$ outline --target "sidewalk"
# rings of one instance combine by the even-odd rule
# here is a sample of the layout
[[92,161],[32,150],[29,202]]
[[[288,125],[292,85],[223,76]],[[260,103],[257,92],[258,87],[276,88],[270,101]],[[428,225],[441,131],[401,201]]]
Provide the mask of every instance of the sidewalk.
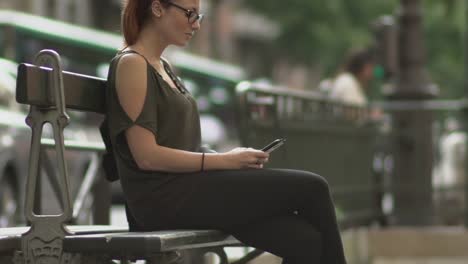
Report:
[[347,231],[343,233],[346,254],[349,264],[421,264],[457,264],[468,263],[468,231],[463,227],[391,227],[386,229],[372,228],[361,228]]
[[[462,227],[392,227],[387,229],[371,228],[361,228],[345,231],[342,235],[346,253],[348,264],[464,264],[468,263],[468,230]],[[250,263],[252,264],[280,264],[282,260],[272,255],[266,254]]]

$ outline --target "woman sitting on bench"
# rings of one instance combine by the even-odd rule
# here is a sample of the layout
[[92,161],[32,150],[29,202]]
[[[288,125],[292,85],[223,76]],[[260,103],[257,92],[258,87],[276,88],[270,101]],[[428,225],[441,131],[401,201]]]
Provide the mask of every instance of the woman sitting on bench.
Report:
[[160,54],[170,45],[185,46],[200,28],[203,15],[199,14],[199,0],[126,0],[122,16],[122,31],[127,45],[111,62],[108,78],[107,101],[107,126],[118,173],[129,208],[138,230],[145,231],[175,229],[215,229],[227,232],[247,245],[270,252],[283,258],[284,262],[291,264],[314,263],[341,264],[345,262],[341,239],[327,182],[320,176],[304,171],[280,169],[263,169],[263,164],[268,161],[268,153],[250,148],[237,148],[225,153],[204,153],[201,149],[200,123],[196,102]]

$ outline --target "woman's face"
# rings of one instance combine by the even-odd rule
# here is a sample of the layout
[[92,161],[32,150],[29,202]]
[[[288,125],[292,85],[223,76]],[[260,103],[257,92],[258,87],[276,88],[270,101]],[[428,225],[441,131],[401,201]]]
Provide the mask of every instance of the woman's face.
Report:
[[173,44],[179,46],[185,46],[199,29],[200,27],[200,20],[196,20],[195,22],[189,22],[189,15],[192,21],[200,12],[200,0],[173,0],[168,7],[164,8],[160,21],[161,29],[162,33],[168,44]]

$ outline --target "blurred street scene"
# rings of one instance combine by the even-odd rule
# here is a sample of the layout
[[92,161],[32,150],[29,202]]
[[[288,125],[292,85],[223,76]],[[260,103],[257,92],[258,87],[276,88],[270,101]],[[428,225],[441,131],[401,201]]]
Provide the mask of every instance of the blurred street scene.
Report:
[[[331,186],[349,263],[396,264],[416,263],[427,264],[450,264],[467,263],[468,227],[467,143],[468,115],[468,1],[458,0],[382,0],[292,0],[287,2],[227,0],[201,0],[202,13],[206,14],[201,28],[187,48],[172,47],[165,54],[197,102],[200,111],[203,143],[221,153],[241,145],[259,149],[276,138],[287,138],[287,143],[272,154],[268,167],[283,167],[306,170],[323,175]],[[42,49],[53,49],[61,55],[64,70],[106,79],[109,62],[123,44],[120,28],[121,0],[0,0],[0,227],[25,226],[24,208],[31,132],[25,121],[29,108],[16,102],[17,67],[21,63],[33,63],[35,55]],[[100,171],[101,153],[73,150],[66,153],[71,195],[78,210],[74,215],[73,224],[112,224],[126,226],[124,198],[118,182],[108,183]],[[59,213],[62,205],[57,200],[59,193],[54,177],[57,154],[51,149],[44,148],[43,170],[38,187],[37,210],[49,214]],[[71,124],[64,131],[65,140],[103,145],[97,127],[104,118],[98,114],[70,111]],[[229,257],[234,260],[253,250],[242,247],[228,251]],[[279,258],[266,254],[250,263],[280,263]],[[53,142],[52,127],[46,127],[42,136]],[[98,176],[93,181],[83,184],[92,171]],[[210,256],[206,263],[215,262]]]

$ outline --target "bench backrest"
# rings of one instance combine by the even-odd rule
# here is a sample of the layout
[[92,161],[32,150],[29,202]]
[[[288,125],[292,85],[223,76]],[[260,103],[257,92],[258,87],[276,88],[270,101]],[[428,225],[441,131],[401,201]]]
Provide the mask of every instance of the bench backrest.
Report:
[[[89,111],[103,114],[105,110],[105,92],[106,80],[96,77],[63,71],[63,83],[66,107],[74,110]],[[52,69],[44,67],[40,67],[33,65],[24,63],[19,65],[18,72],[18,77],[16,95],[16,99],[18,103],[33,105],[41,107],[50,107],[55,105],[54,92],[52,89],[44,89],[52,78]]]
[[[25,122],[31,127],[32,131],[29,166],[26,190],[25,217],[31,224],[31,229],[26,233],[22,235],[22,250],[26,262],[34,263],[35,256],[33,252],[50,252],[46,249],[54,248],[52,256],[60,256],[63,252],[61,244],[56,242],[61,240],[72,233],[64,225],[72,219],[73,206],[70,197],[69,183],[65,153],[64,129],[70,121],[65,109],[68,109],[104,113],[105,107],[105,80],[94,77],[62,71],[60,57],[54,50],[43,50],[37,56],[35,62],[36,66],[28,64],[21,64],[18,69],[16,97],[18,103],[30,105],[30,111]],[[43,155],[42,134],[44,123],[51,123],[55,142],[54,146],[57,156],[56,165],[58,169],[57,180],[60,195],[59,201],[63,206],[63,212],[56,215],[45,215],[34,211],[34,206],[37,188],[38,176],[41,172],[41,156]],[[42,65],[52,65],[49,67],[38,67]]]

